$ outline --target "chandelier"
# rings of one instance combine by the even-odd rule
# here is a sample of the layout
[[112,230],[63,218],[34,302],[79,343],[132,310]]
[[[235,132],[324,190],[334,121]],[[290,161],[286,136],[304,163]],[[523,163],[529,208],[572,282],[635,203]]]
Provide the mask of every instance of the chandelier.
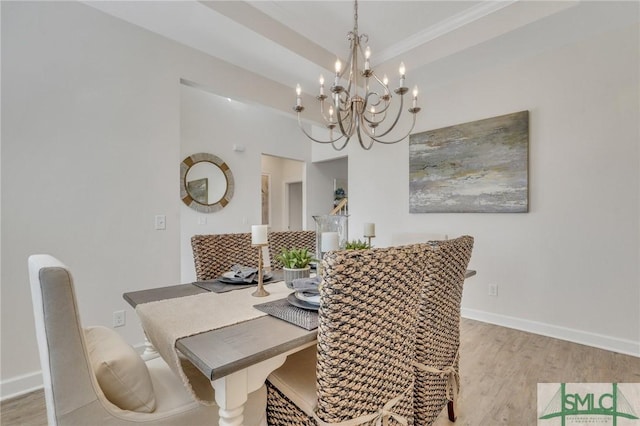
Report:
[[[346,68],[338,58],[335,64],[335,79],[329,90],[329,95],[325,94],[324,77],[320,76],[320,89],[317,98],[320,104],[320,112],[325,126],[329,131],[329,140],[322,140],[311,136],[302,125],[301,114],[305,109],[302,104],[300,84],[296,85],[296,105],[292,108],[296,111],[299,126],[304,134],[315,142],[332,145],[335,150],[343,150],[355,134],[362,148],[369,150],[375,142],[386,144],[398,143],[408,136],[415,125],[416,115],[421,109],[417,105],[417,85],[413,91],[413,104],[407,111],[412,114],[412,126],[403,136],[391,140],[385,139],[393,131],[400,118],[404,103],[404,96],[409,90],[405,85],[405,67],[403,62],[400,63],[399,72],[400,76],[399,87],[392,92],[400,97],[397,114],[393,114],[385,121],[392,103],[392,95],[388,85],[388,79],[385,74],[381,80],[372,69],[370,63],[371,50],[368,45],[368,34],[358,34],[358,3],[354,1],[354,29],[347,34],[350,45],[350,52]],[[342,85],[343,77],[348,79],[346,86]],[[360,62],[364,64],[363,69],[359,67]],[[361,44],[367,45],[363,51]],[[335,144],[342,139],[341,144]]]

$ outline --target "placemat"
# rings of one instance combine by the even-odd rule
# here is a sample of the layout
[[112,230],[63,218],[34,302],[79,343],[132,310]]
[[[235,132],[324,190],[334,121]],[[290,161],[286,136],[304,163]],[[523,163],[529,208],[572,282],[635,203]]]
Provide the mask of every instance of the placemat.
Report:
[[[192,284],[203,289],[216,293],[223,293],[235,290],[238,290],[257,286],[257,283],[237,284],[231,284],[222,282],[217,279],[212,280],[200,281],[193,282]],[[272,271],[273,279],[263,283],[265,286],[273,283],[278,282],[283,280],[283,273],[281,270]]]
[[284,298],[273,301],[255,305],[254,308],[273,316],[308,330],[312,330],[318,328],[318,314],[316,311],[312,311],[299,308],[292,305]]

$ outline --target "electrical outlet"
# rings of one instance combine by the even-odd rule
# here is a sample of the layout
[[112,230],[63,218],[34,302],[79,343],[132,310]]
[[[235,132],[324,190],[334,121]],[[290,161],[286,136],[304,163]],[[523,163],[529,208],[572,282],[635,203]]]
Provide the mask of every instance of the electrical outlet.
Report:
[[113,314],[113,327],[115,328],[124,326],[126,322],[126,314],[124,310],[120,310],[122,311],[114,311]]
[[490,284],[489,286],[488,295],[491,296],[498,296],[498,285],[496,284]]

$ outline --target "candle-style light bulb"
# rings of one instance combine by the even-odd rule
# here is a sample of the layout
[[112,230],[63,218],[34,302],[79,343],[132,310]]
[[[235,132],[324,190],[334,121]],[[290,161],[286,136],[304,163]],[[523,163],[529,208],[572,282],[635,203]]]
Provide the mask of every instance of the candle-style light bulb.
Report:
[[333,122],[333,117],[334,111],[333,106],[330,106],[329,109],[329,121],[332,122]]
[[400,74],[402,78],[403,76],[404,78],[405,74],[406,71],[404,62],[401,62],[399,68],[399,74]]
[[371,67],[370,68],[370,63],[369,59],[371,55],[371,51],[369,46],[367,46],[364,53],[365,57],[365,61],[364,68],[365,71],[369,71]]
[[319,78],[320,88],[320,95],[323,96],[324,94],[324,76],[321,74]]
[[301,88],[300,84],[297,84],[296,89],[296,96],[297,94],[296,101],[296,106],[300,106],[302,105],[301,94]]
[[413,91],[413,108],[416,108],[417,106],[417,101],[418,89],[417,85],[415,85]]
[[388,86],[388,81],[389,81],[387,76],[385,73],[383,76],[383,84],[386,86]]
[[335,63],[335,70],[336,74],[339,74],[341,70],[342,65],[340,60],[338,58]]

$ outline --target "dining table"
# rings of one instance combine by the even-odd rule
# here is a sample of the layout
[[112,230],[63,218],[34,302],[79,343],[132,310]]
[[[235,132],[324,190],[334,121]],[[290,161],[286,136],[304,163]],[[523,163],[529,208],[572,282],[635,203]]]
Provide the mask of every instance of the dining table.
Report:
[[[281,366],[289,355],[316,344],[317,340],[317,329],[310,330],[267,314],[257,311],[250,319],[240,321],[236,318],[228,323],[218,321],[212,329],[175,340],[175,349],[205,376],[214,390],[215,403],[219,406],[219,426],[243,425],[244,406],[250,393],[260,389],[264,384],[269,374]],[[213,294],[193,283],[174,285],[124,293],[123,298],[134,308],[155,302],[183,299],[193,296],[208,296],[214,307],[228,308],[229,303],[242,304],[252,307],[261,303],[263,299],[272,299],[284,296],[294,291],[286,287],[284,281],[277,281],[264,286],[272,295],[265,298],[251,296],[256,287],[243,288],[226,292]],[[466,278],[475,275],[475,271],[467,270]]]

